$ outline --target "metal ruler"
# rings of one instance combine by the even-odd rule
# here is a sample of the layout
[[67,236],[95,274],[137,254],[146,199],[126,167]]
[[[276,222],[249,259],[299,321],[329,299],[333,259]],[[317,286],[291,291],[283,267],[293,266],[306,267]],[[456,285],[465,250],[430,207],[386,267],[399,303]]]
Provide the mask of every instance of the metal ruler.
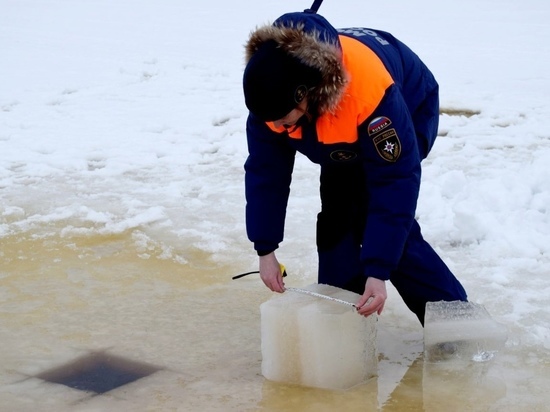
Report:
[[291,287],[287,287],[284,289],[291,291],[299,293],[305,294],[316,297],[342,304],[356,308],[356,305],[350,302],[341,299],[335,298],[325,295],[314,292],[304,289],[297,288]]

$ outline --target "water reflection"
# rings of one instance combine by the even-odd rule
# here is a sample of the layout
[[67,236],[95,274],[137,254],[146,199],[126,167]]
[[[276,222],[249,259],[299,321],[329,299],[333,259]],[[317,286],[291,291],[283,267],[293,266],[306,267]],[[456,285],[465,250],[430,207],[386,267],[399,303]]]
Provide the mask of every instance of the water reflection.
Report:
[[437,363],[424,363],[423,356],[419,356],[407,371],[382,408],[384,412],[409,410],[414,411],[484,411],[491,410],[496,405],[498,400],[504,398],[506,394],[506,385],[500,378],[491,375],[491,364],[447,362]]
[[[266,381],[262,384],[262,399],[258,406],[259,411],[319,411],[352,410],[393,412],[410,411],[472,411],[509,410],[505,406],[495,409],[498,402],[506,396],[506,384],[499,378],[490,374],[490,365],[472,364],[424,364],[422,354],[410,366],[403,377],[392,390],[388,398],[381,403],[378,398],[379,391],[378,378],[373,378],[366,383],[346,391],[333,391],[289,385]],[[385,373],[381,369],[380,374]]]
[[262,399],[258,404],[258,410],[265,411],[302,411],[306,412],[333,411],[339,410],[346,411],[374,411],[378,409],[378,403],[377,396],[378,392],[377,383],[377,379],[372,379],[367,382],[345,391],[326,390],[313,388],[309,388],[293,385],[287,385],[264,380],[262,387]]
[[455,410],[476,410],[480,411],[491,410],[507,393],[505,382],[492,373],[492,363],[456,362],[443,362],[438,364],[424,363],[422,384],[423,390],[423,402],[425,410],[440,410],[449,404],[456,405]]

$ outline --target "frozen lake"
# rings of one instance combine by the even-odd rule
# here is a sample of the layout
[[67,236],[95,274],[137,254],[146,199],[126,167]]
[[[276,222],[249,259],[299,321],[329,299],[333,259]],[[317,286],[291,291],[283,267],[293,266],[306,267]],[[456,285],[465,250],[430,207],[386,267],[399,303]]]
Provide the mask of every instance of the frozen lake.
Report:
[[[0,409],[9,411],[186,410],[425,410],[488,411],[545,410],[549,402],[550,304],[548,275],[550,271],[550,99],[550,3],[545,0],[466,1],[450,4],[428,0],[387,2],[377,8],[357,0],[324,2],[321,11],[336,27],[363,26],[390,31],[414,49],[434,72],[441,86],[441,134],[423,168],[423,183],[417,214],[424,234],[465,285],[471,300],[484,305],[494,318],[510,330],[507,344],[494,360],[457,370],[423,364],[422,329],[392,288],[378,325],[379,377],[346,392],[333,392],[275,384],[261,377],[259,305],[272,296],[256,276],[233,281],[232,275],[257,269],[257,259],[244,231],[243,164],[247,156],[244,127],[247,114],[242,97],[243,45],[251,28],[310,5],[287,1],[186,3],[176,1],[4,0],[0,17],[0,345]],[[285,242],[277,253],[289,271],[288,286],[300,287],[316,281],[315,216],[318,210],[318,169],[299,156],[294,175]],[[121,385],[96,394],[45,379],[71,380],[72,373],[101,370]]]

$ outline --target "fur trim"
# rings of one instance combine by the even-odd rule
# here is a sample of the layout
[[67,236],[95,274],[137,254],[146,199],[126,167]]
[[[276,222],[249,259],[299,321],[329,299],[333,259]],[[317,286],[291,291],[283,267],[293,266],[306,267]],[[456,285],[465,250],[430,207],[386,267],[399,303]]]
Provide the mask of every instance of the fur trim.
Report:
[[275,26],[271,25],[258,28],[252,32],[245,48],[245,62],[247,63],[262,44],[268,41],[274,41],[287,53],[299,59],[303,63],[320,71],[322,76],[321,83],[307,94],[310,102],[318,107],[319,114],[334,113],[341,99],[348,80],[342,61],[342,53],[339,43],[327,43],[319,40],[319,32],[307,33],[303,31],[303,23],[292,26]]

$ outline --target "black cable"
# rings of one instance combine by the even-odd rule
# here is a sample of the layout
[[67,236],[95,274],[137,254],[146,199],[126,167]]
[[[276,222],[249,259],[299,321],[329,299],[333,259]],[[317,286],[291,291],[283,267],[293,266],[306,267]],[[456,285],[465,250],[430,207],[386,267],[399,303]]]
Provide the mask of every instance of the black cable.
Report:
[[234,279],[238,279],[245,276],[256,273],[259,273],[259,271],[250,271],[252,272],[248,272],[237,275],[231,278],[234,280]]
[[[232,277],[233,280],[238,279],[251,274],[260,273],[259,271],[250,271],[252,272],[248,272],[237,275]],[[282,276],[285,277],[287,276],[286,270],[283,270],[282,272]]]
[[321,5],[323,0],[314,0],[314,1],[311,7],[310,8],[305,10],[305,12],[312,13],[317,13]]

